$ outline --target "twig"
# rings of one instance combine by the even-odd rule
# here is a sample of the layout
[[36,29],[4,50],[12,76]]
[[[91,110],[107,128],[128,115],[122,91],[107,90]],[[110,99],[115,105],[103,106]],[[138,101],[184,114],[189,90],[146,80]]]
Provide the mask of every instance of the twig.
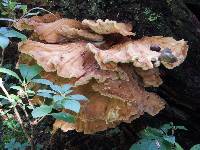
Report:
[[42,10],[51,14],[55,16],[53,13],[43,8],[39,7],[35,7],[35,8],[30,9],[28,12],[21,17],[19,18],[21,19],[27,16],[27,13],[28,15],[31,11],[36,10]]
[[38,120],[36,124],[37,125],[42,121],[43,121],[46,116],[44,116]]
[[7,21],[12,22],[16,22],[16,20],[9,18],[0,18],[0,21]]
[[4,57],[5,49],[3,47],[2,51],[1,58],[0,66],[2,66],[4,61]]
[[14,108],[14,112],[17,118],[17,119],[21,126],[29,142],[32,143],[32,139],[27,132],[27,131],[24,126],[23,120],[22,120],[20,115],[17,109],[16,108],[15,106]]
[[[21,126],[23,131],[24,131],[25,135],[30,143],[32,143],[32,139],[29,135],[24,125],[24,123],[16,107],[17,106],[13,107],[15,115],[16,115],[18,121]],[[5,88],[3,84],[2,78],[0,78],[0,88],[1,88],[8,99],[10,103],[11,102],[12,103],[14,101],[10,96],[6,89]]]

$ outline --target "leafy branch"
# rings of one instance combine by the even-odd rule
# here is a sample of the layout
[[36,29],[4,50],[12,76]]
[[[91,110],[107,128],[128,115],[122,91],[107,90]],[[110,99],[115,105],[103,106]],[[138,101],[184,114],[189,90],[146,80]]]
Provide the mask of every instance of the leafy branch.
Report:
[[[0,95],[0,105],[9,107],[4,107],[3,113],[0,115],[5,115],[9,112],[13,110],[13,112],[16,117],[18,122],[21,126],[33,150],[35,146],[34,143],[34,138],[33,131],[36,126],[47,116],[52,116],[57,119],[66,121],[71,123],[75,122],[74,114],[78,113],[80,109],[80,101],[87,100],[85,96],[77,94],[70,94],[73,92],[72,88],[73,86],[69,84],[57,85],[52,82],[48,80],[39,78],[39,73],[43,70],[38,65],[30,66],[23,64],[19,65],[20,76],[14,72],[8,69],[4,68],[0,68],[0,73],[6,74],[15,78],[19,81],[18,84],[10,86],[10,89],[17,91],[17,94],[10,94],[8,90],[5,88],[5,84],[2,77],[0,79],[0,87],[5,95]],[[32,104],[30,99],[37,95],[43,98],[41,105],[37,107]],[[33,88],[35,84],[40,84],[40,87],[45,87],[45,88],[34,91]],[[72,113],[61,112],[59,111],[65,109]],[[31,127],[31,132],[26,128]],[[24,111],[22,115],[19,110]],[[30,113],[28,112],[33,111]]]

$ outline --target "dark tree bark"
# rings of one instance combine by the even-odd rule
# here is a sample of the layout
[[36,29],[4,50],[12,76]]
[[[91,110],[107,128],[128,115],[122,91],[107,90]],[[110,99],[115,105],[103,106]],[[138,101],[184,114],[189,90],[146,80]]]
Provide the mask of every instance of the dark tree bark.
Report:
[[[160,35],[167,36],[171,36],[178,40],[183,38],[188,41],[189,47],[189,52],[187,58],[184,63],[180,66],[172,70],[161,69],[163,75],[164,83],[157,91],[170,105],[173,111],[183,117],[182,119],[188,119],[188,123],[195,121],[195,124],[198,126],[196,120],[200,120],[200,65],[200,24],[197,18],[188,8],[183,1],[179,0],[108,0],[63,0],[59,5],[66,18],[67,17],[69,18],[86,19],[96,19],[100,18],[105,19],[109,19],[126,22],[131,22],[134,26],[134,30],[137,34],[136,38],[139,38],[143,36]],[[198,1],[196,1],[189,1],[194,3]]]

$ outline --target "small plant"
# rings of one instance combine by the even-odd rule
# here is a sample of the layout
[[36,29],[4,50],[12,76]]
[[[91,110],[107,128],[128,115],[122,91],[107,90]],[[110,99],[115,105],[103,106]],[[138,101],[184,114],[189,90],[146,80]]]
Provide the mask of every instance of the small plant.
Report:
[[[8,69],[4,68],[0,68],[0,72],[6,74],[15,78],[19,81],[17,84],[10,86],[8,91],[5,87],[2,77],[0,79],[0,87],[5,95],[0,95],[0,105],[2,108],[0,111],[1,116],[5,118],[12,114],[17,121],[21,127],[32,149],[36,148],[35,147],[33,131],[36,126],[43,120],[45,116],[50,115],[59,120],[67,121],[71,123],[75,122],[75,118],[73,114],[78,113],[80,108],[80,104],[79,101],[88,99],[84,96],[76,94],[74,95],[70,95],[73,86],[68,84],[62,85],[57,85],[48,80],[39,78],[39,74],[42,70],[38,65],[31,66],[20,64],[19,67],[20,76],[14,72]],[[36,95],[37,95],[43,98],[42,103],[39,107],[35,107],[31,102],[31,98]],[[38,91],[34,91],[33,84],[40,84],[43,89],[39,89]],[[4,125],[5,123],[9,127],[16,128],[13,127],[13,123],[8,120],[4,120]],[[73,113],[72,114],[63,112],[58,112],[63,109],[66,109]],[[20,145],[18,141],[10,141],[18,146]]]
[[173,123],[169,123],[171,124],[165,124],[158,129],[154,128],[148,127],[138,134],[141,139],[136,143],[131,146],[130,150],[183,150],[183,149],[175,140],[174,132],[178,129],[181,130],[188,130],[183,126],[174,126]]
[[1,66],[3,65],[4,57],[5,49],[9,44],[10,41],[9,38],[14,37],[18,38],[22,40],[26,40],[26,36],[8,27],[1,27],[0,30],[0,47],[2,50],[0,65]]
[[41,89],[37,91],[37,95],[51,100],[51,101],[48,106],[47,104],[46,106],[45,101],[44,102],[41,106],[34,109],[33,108],[32,115],[34,118],[43,117],[47,115],[51,115],[57,119],[61,119],[70,122],[74,122],[74,120],[72,116],[70,114],[62,112],[56,113],[51,113],[54,108],[55,110],[62,109],[67,109],[72,111],[76,113],[78,113],[80,109],[80,104],[78,101],[84,100],[88,99],[84,96],[76,94],[77,95],[68,95],[72,92],[71,87],[72,89],[72,85],[66,84],[61,86],[54,84],[48,80],[44,79],[34,79],[33,82],[46,85],[51,89]]
[[[4,115],[1,121],[1,128],[0,126],[1,130],[0,143],[10,143],[14,136],[16,140],[16,141],[25,142],[28,140],[25,138],[24,139],[24,134],[22,129],[21,128],[20,124],[17,122],[12,114],[6,113],[8,114]],[[0,144],[0,149],[4,149],[4,145],[2,144]]]
[[161,15],[157,14],[150,9],[148,8],[146,8],[144,12],[145,16],[147,17],[148,21],[153,22],[157,20],[160,16]]
[[8,150],[24,150],[29,146],[28,142],[24,143],[20,143],[16,141],[17,140],[13,138],[13,139],[10,140],[10,142],[5,144],[5,148]]
[[27,5],[23,5],[20,3],[19,3],[15,0],[2,0],[1,4],[0,2],[0,7],[1,15],[5,17],[12,18],[14,19],[16,16],[16,12],[17,10],[21,10],[23,13],[24,15],[27,11]]

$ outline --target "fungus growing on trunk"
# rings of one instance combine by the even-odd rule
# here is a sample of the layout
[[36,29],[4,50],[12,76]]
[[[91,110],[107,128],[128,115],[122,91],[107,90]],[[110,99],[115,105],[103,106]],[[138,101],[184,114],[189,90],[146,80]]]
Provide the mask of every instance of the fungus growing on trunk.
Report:
[[[57,120],[54,125],[55,130],[59,128],[66,132],[74,129],[80,132],[89,133],[89,134],[115,127],[122,122],[130,122],[144,114],[145,112],[153,116],[159,113],[165,106],[165,101],[156,94],[145,91],[145,88],[150,86],[157,87],[162,84],[162,80],[159,75],[159,67],[162,63],[167,69],[172,69],[182,63],[186,57],[188,48],[187,43],[183,40],[177,41],[171,37],[154,36],[150,37],[144,37],[135,41],[127,37],[119,43],[112,46],[107,45],[97,44],[91,41],[100,41],[104,39],[104,43],[109,42],[103,37],[107,34],[112,37],[113,33],[120,34],[124,36],[131,35],[135,35],[131,32],[132,28],[131,24],[117,23],[116,21],[102,20],[93,21],[91,20],[83,20],[82,23],[78,21],[70,19],[62,19],[49,23],[43,23],[35,21],[31,22],[24,21],[27,25],[31,26],[35,33],[39,35],[39,41],[28,40],[19,44],[19,50],[21,54],[19,62],[24,63],[36,63],[44,68],[44,72],[40,75],[58,84],[70,83],[75,85],[73,94],[81,94],[87,97],[88,101],[81,103],[81,110],[76,116],[76,120],[75,124],[68,123]],[[17,24],[22,30],[22,21],[19,20]],[[32,60],[26,60],[27,54]],[[48,44],[41,42],[45,40]],[[72,41],[65,39],[74,39]],[[49,44],[50,43],[58,43],[56,44]]]

